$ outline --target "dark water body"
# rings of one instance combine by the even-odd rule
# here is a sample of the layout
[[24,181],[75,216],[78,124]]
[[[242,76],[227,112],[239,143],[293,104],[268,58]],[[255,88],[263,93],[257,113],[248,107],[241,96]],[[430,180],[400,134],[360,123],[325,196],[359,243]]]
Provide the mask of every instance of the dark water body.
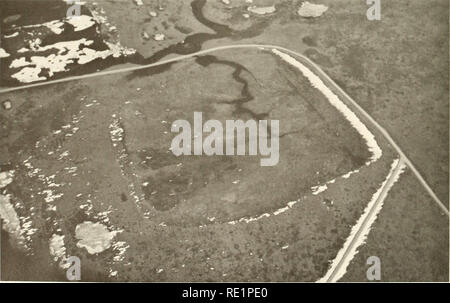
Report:
[[[148,58],[144,58],[139,54],[130,59],[129,62],[141,65],[151,64],[157,62],[171,54],[181,55],[185,55],[197,52],[203,49],[202,48],[203,44],[211,40],[225,38],[229,38],[233,40],[237,40],[254,37],[262,33],[271,21],[269,20],[262,20],[255,23],[247,29],[240,31],[233,30],[228,26],[214,22],[206,18],[203,12],[204,7],[207,1],[205,0],[193,0],[191,4],[192,11],[196,19],[202,24],[214,31],[214,33],[195,33],[186,37],[184,41],[170,46],[167,48],[157,52]],[[130,80],[137,77],[147,76],[160,73],[169,70],[173,63],[166,64],[145,70],[141,70],[134,72],[128,76]],[[235,76],[235,80],[243,83],[243,79]],[[223,61],[222,64],[231,64],[231,61]],[[204,59],[204,63],[210,59]],[[239,70],[236,74],[241,74]],[[232,67],[237,68],[237,65]]]

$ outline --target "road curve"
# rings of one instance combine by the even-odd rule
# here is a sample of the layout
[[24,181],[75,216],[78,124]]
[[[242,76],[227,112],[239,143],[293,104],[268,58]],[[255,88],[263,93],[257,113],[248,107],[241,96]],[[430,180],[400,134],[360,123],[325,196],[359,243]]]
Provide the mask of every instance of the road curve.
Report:
[[450,217],[449,211],[447,208],[437,196],[416,168],[412,162],[393,139],[389,133],[353,99],[341,88],[315,63],[305,56],[299,53],[280,46],[260,44],[237,44],[215,47],[190,54],[178,56],[174,58],[162,60],[158,62],[146,65],[136,66],[108,71],[104,71],[78,76],[74,76],[61,79],[10,88],[0,89],[0,94],[31,88],[43,86],[77,80],[85,79],[95,77],[115,74],[140,70],[175,62],[201,55],[222,50],[247,48],[274,49],[293,55],[300,58],[316,70],[316,72],[345,97],[349,103],[359,111],[383,136],[392,146],[400,156],[400,158],[413,173],[432,198],[445,214]]

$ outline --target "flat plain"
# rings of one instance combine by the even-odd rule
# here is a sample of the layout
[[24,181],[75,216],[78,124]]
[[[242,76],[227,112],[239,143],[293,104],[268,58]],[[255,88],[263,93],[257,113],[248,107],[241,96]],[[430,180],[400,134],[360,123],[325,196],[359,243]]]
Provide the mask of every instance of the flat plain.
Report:
[[[83,281],[318,281],[326,275],[367,206],[379,190],[399,156],[371,122],[358,115],[381,149],[383,154],[376,159],[356,126],[297,68],[276,55],[270,46],[212,51],[160,66],[0,93],[0,102],[10,101],[13,108],[0,110],[0,161],[2,173],[11,172],[12,181],[2,190],[2,218],[12,222],[10,204],[18,220],[18,227],[2,230],[2,280],[65,280],[65,274],[59,263],[67,256],[76,256],[81,259]],[[54,80],[97,70],[110,71],[147,64],[219,46],[238,44],[277,45],[303,54],[319,65],[330,77],[391,134],[444,204],[448,204],[448,3],[444,1],[383,1],[382,21],[367,21],[364,1],[320,1],[329,8],[320,18],[302,18],[296,13],[302,1],[258,1],[255,6],[275,6],[276,12],[263,15],[251,14],[245,1],[233,1],[228,5],[220,1],[147,1],[141,6],[132,1],[86,1],[90,11],[100,11],[115,28],[108,35],[122,46],[137,51],[133,55],[105,63],[100,61],[56,75]],[[382,281],[448,281],[448,215],[442,212],[409,169],[404,172],[390,190],[365,240],[347,266],[341,281],[366,281],[367,257],[377,256],[382,260]],[[182,118],[192,122],[193,112],[203,112],[203,119],[280,120],[280,162],[275,167],[260,167],[259,157],[195,156],[175,157],[169,149],[174,134],[170,132],[171,123]],[[354,112],[359,114],[338,91],[325,81],[335,95]],[[165,39],[155,39],[161,32]]]

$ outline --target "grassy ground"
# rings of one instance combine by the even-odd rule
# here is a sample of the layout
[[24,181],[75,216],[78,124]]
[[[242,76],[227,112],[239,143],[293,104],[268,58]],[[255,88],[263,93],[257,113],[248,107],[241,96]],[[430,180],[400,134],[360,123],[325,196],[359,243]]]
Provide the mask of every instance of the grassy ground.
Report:
[[[219,52],[215,56],[172,65],[169,71],[111,76],[25,91],[2,96],[13,100],[13,111],[0,113],[2,131],[0,162],[19,166],[17,179],[8,189],[24,207],[20,215],[29,215],[26,210],[33,206],[37,208],[34,218],[39,231],[34,238],[44,269],[52,264],[45,245],[58,226],[65,235],[68,253],[82,258],[84,280],[106,280],[109,269],[119,270],[118,280],[175,281],[261,280],[266,281],[314,281],[323,275],[367,203],[386,175],[394,155],[381,139],[384,156],[381,161],[346,180],[340,180],[320,196],[312,196],[308,188],[360,166],[367,155],[361,140],[336,111],[294,71],[267,54],[253,51]],[[367,22],[364,1],[322,1],[331,8],[321,18],[314,20],[301,19],[295,13],[300,1],[278,1],[276,15],[243,17],[244,1],[232,1],[234,8],[228,9],[219,1],[208,1],[204,12],[207,18],[245,32],[209,42],[203,48],[234,43],[263,43],[280,45],[303,53],[315,61],[391,133],[444,201],[448,201],[448,3],[444,1],[384,1],[381,22]],[[383,281],[448,280],[448,217],[443,217],[408,172],[394,188],[365,245],[352,263],[345,281],[364,281],[367,256],[376,255],[382,259]],[[281,120],[281,161],[278,167],[261,170],[256,159],[182,159],[183,166],[166,151],[170,143],[170,122],[175,119],[192,119],[192,111],[203,111],[208,118],[241,118],[245,120],[258,115]],[[148,12],[139,10],[132,4],[100,3],[118,28],[123,45],[137,48],[145,57],[185,37],[189,32],[173,31],[177,27],[212,32],[189,15],[189,5],[167,2],[160,19],[146,20]],[[92,257],[75,246],[74,227],[85,220],[99,220],[94,214],[106,211],[112,206],[108,224],[125,230],[117,238],[130,244],[124,260],[114,264],[115,251],[110,250]],[[45,188],[37,176],[30,178],[22,162],[30,156],[34,166],[41,168],[46,176],[56,175],[65,195],[58,201],[55,214],[36,193]],[[244,216],[253,216],[272,211],[299,197],[302,201],[286,213],[249,224],[219,224]],[[112,146],[109,128],[114,113],[126,133],[124,145]],[[152,29],[168,32],[165,42],[144,41],[141,33]],[[244,104],[235,101],[244,96],[242,81],[249,83],[248,93],[255,99]],[[93,214],[88,214],[79,207],[92,199]],[[71,155],[58,161],[59,155],[68,149]],[[14,266],[4,268],[15,279]],[[249,70],[234,74],[241,65]],[[175,187],[166,186],[168,180],[176,181]],[[146,197],[136,202],[133,193]],[[153,157],[148,163],[141,163],[146,156]],[[64,170],[76,166],[76,173]],[[215,224],[206,218],[216,217]],[[140,186],[149,181],[150,188]],[[60,128],[70,123],[70,129]]]
[[424,191],[411,189],[420,188],[419,184],[411,173],[406,173],[394,188],[386,201],[379,219],[369,236],[366,244],[361,250],[350,266],[348,274],[344,277],[343,281],[367,281],[366,274],[368,267],[366,260],[371,256],[379,256],[381,264],[382,281],[398,282],[405,281],[427,282],[432,281],[448,282],[448,267],[445,261],[449,259],[448,249],[449,245],[448,238],[444,237],[446,230],[448,234],[448,218],[440,213],[434,203]]

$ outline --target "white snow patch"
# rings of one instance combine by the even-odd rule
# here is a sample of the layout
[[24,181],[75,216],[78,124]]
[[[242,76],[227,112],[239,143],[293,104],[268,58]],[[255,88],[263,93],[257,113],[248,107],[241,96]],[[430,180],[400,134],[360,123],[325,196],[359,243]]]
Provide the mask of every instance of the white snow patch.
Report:
[[319,17],[328,10],[328,7],[324,5],[318,4],[314,4],[307,2],[309,1],[304,1],[298,10],[297,12],[300,16],[310,18],[315,18]]
[[95,21],[93,17],[85,15],[80,15],[82,16],[74,16],[70,17],[67,19],[67,23],[72,24],[70,25],[74,26],[74,30],[75,32],[84,30],[94,25],[95,23]]
[[[23,218],[23,221],[27,223],[24,230],[21,226],[21,221],[11,201],[11,195],[7,194],[0,194],[0,218],[2,218],[4,222],[4,227],[7,232],[16,240],[18,245],[26,249],[27,249],[26,241],[24,235],[32,234],[36,231],[31,229],[31,222],[27,222],[29,218]],[[14,171],[10,171],[8,172],[2,172],[0,175],[0,188],[4,188],[13,181]]]
[[13,206],[10,202],[10,195],[4,195],[0,194],[0,216],[4,222],[4,227],[7,232],[16,240],[19,245],[24,245],[25,241],[22,235],[21,227],[19,217],[16,212]]
[[24,47],[21,48],[16,52],[20,53],[24,53],[30,51],[30,50]]
[[59,20],[55,20],[50,22],[43,24],[47,27],[54,33],[59,35],[60,34],[64,31],[62,27],[64,24],[65,23]]
[[27,60],[23,57],[22,57],[18,59],[15,59],[11,62],[10,67],[11,68],[17,68],[24,67],[30,65],[30,63],[26,61]]
[[255,14],[262,15],[274,13],[276,10],[275,5],[273,5],[271,6],[259,7],[255,6],[251,6],[247,8],[248,11]]
[[[88,40],[84,38],[77,40],[59,42],[41,47],[42,41],[38,38],[29,43],[31,51],[38,53],[50,50],[54,50],[57,52],[44,56],[32,56],[29,62],[23,57],[13,60],[10,65],[10,68],[24,68],[10,77],[12,77],[23,83],[27,83],[46,80],[46,77],[38,75],[43,69],[47,69],[50,77],[54,75],[54,73],[66,71],[67,65],[76,63],[79,64],[85,64],[100,58],[105,59],[110,56],[116,58],[121,56],[134,54],[135,50],[122,47],[120,44],[105,42],[109,48],[100,52],[87,47],[93,44],[93,40]],[[83,24],[77,24],[81,29]]]
[[9,35],[5,35],[4,38],[6,38],[6,39],[15,37],[19,35],[19,32],[15,32],[15,33]]
[[49,242],[49,247],[50,253],[53,257],[55,262],[59,260],[62,260],[65,256],[66,250],[64,242],[64,237],[66,236],[61,235],[53,234]]
[[45,195],[44,200],[45,198],[46,203],[50,203],[55,201],[55,200],[59,199],[64,195],[63,193],[55,194],[55,192],[49,189],[47,189],[40,192],[38,194]]
[[48,28],[54,33],[58,35],[62,33],[63,32],[63,28],[64,22],[60,20],[52,20],[54,21],[45,22],[47,23],[28,25],[20,27],[23,28],[34,28],[44,26]]
[[342,178],[347,179],[352,175],[359,172],[360,171],[358,168],[357,170],[351,171],[346,174],[343,175]]
[[112,246],[114,251],[116,251],[116,254],[113,259],[114,262],[121,262],[124,260],[125,256],[124,256],[129,247],[130,247],[126,242],[122,241],[116,241]]
[[4,188],[5,187],[11,183],[12,183],[14,175],[14,171],[10,170],[12,171],[1,172],[0,175],[0,189]]
[[300,199],[297,200],[288,202],[286,207],[283,207],[276,210],[272,213],[265,213],[261,215],[254,217],[244,217],[237,220],[227,222],[227,224],[234,225],[238,223],[247,223],[247,224],[252,222],[259,221],[259,220],[273,216],[277,216],[281,214],[286,212],[292,208],[299,202],[300,202]]
[[161,33],[156,33],[158,34],[155,34],[153,38],[154,38],[155,41],[161,41],[165,40],[165,35]]
[[95,20],[93,17],[86,15],[79,16],[71,16],[67,18],[60,20],[55,20],[40,24],[36,24],[23,26],[20,28],[34,28],[44,26],[50,29],[54,33],[58,35],[64,31],[63,27],[65,22],[66,22],[74,26],[74,31],[80,31],[89,28],[95,24]]
[[5,58],[10,56],[10,54],[6,52],[3,48],[0,48],[0,58]]
[[313,187],[312,186],[313,195],[317,195],[327,190],[328,188],[327,184],[322,185]]
[[116,277],[118,275],[118,271],[113,271],[111,268],[108,275],[110,277]]
[[118,145],[117,144],[117,142],[121,142],[123,141],[124,131],[120,124],[120,118],[119,118],[115,115],[113,115],[113,120],[111,124],[109,126],[110,134],[111,142],[112,140],[114,146]]
[[23,83],[28,83],[45,80],[48,78],[42,76],[38,76],[42,69],[38,69],[29,67],[26,67],[21,70],[12,76],[14,78]]

